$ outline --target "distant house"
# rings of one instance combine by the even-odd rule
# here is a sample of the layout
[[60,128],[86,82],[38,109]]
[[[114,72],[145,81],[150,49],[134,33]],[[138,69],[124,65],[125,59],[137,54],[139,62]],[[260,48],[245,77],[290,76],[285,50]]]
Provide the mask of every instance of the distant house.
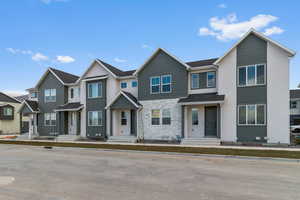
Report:
[[290,90],[290,125],[300,125],[300,89],[296,89],[294,90]]

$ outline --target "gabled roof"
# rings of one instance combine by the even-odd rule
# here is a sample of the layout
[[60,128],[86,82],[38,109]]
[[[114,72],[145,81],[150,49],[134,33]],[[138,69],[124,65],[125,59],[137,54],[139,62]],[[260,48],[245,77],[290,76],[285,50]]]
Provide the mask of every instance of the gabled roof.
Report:
[[290,99],[300,99],[300,89],[293,89],[295,90],[290,90]]
[[7,102],[16,103],[20,103],[22,102],[17,99],[4,93],[0,92],[0,102]]
[[39,102],[30,100],[27,100],[23,101],[23,102],[19,110],[20,113],[21,111],[25,105],[26,106],[27,106],[32,113],[38,113],[40,111],[38,107],[38,103]]
[[160,52],[161,52],[161,51],[165,53],[181,64],[186,67],[187,71],[190,67],[190,66],[184,62],[183,62],[179,59],[169,53],[165,50],[161,48],[159,48],[151,55],[153,56],[150,56],[142,66],[135,71],[133,75],[137,75],[152,59]]
[[117,96],[104,108],[107,109],[113,105],[116,100],[121,96],[123,95],[125,98],[137,108],[139,108],[143,105],[140,104],[135,96],[128,92],[123,91],[121,90]]
[[218,58],[214,58],[210,59],[201,60],[189,62],[185,63],[191,67],[199,67],[204,66],[213,65],[214,63]]
[[282,45],[268,37],[252,28],[243,36],[243,37],[234,44],[232,48],[231,48],[221,57],[217,59],[214,63],[216,65],[225,57],[235,48],[246,38],[251,34],[253,34],[262,39],[266,41],[271,43],[280,48],[289,54],[290,57],[293,57],[296,53],[296,52]]
[[47,73],[52,73],[63,85],[67,85],[76,83],[76,81],[80,78],[77,76],[72,74],[56,69],[50,67],[50,68],[46,69],[48,70],[46,71],[38,82],[35,88],[37,88],[42,82],[46,77],[49,74]]
[[75,102],[73,103],[69,103],[62,105],[58,106],[55,110],[56,111],[77,111],[83,108],[83,104],[80,104],[80,102]]
[[202,94],[191,94],[187,96],[189,97],[179,99],[178,103],[182,104],[189,103],[201,103],[206,102],[204,103],[215,102],[220,102],[224,101],[225,97],[225,95],[219,95],[216,93],[206,93]]
[[29,99],[29,95],[27,94],[28,95],[23,95],[15,97],[15,99],[16,99],[21,102],[25,101],[23,100],[28,100]]

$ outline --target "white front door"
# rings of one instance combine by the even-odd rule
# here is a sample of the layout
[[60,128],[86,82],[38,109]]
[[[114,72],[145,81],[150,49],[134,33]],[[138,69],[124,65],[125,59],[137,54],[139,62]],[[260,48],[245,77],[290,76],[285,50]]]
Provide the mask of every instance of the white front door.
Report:
[[76,121],[77,119],[76,112],[70,112],[68,113],[69,121],[68,119],[69,123],[68,121],[69,129],[69,135],[76,135],[77,127],[77,121]]
[[201,130],[199,118],[199,109],[197,108],[192,108],[191,111],[191,127],[192,125],[191,131],[190,138],[200,138],[201,136]]
[[128,110],[124,111],[121,111],[120,114],[121,115],[120,118],[121,119],[120,124],[121,122],[120,131],[122,136],[127,136],[131,135],[131,131],[130,126],[131,122],[130,119],[131,119],[130,115],[130,111]]
[[30,114],[29,119],[30,117],[29,122],[29,137],[31,140],[32,136],[33,136],[37,134],[37,121],[36,114]]

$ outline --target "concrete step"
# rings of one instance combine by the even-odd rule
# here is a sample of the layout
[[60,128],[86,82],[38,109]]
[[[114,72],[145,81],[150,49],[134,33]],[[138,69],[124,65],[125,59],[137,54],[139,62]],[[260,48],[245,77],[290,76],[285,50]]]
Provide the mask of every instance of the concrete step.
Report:
[[107,141],[107,142],[124,143],[136,143],[137,139],[136,136],[110,136]]
[[216,146],[220,145],[220,139],[218,138],[186,138],[181,141],[181,144],[186,145],[201,145]]
[[75,141],[79,139],[80,137],[80,135],[58,135],[60,136],[56,137],[56,140],[59,141]]

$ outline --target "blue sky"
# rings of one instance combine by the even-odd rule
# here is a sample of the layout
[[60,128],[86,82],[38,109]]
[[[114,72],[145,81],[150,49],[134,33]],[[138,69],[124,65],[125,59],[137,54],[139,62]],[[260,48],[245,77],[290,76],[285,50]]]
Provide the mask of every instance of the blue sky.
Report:
[[[228,50],[249,27],[253,27],[267,34],[273,39],[298,52],[300,47],[299,11],[300,1],[259,1],[212,0],[208,1],[192,0],[186,1],[180,0],[64,0],[8,0],[1,2],[0,13],[0,39],[0,65],[1,71],[0,90],[11,94],[23,92],[27,88],[33,87],[47,68],[51,66],[80,76],[95,58],[99,58],[124,70],[134,69],[140,66],[152,53],[157,47],[162,47],[184,61],[190,61],[221,56]],[[300,82],[300,58],[297,54],[291,61],[290,87],[295,89]]]

